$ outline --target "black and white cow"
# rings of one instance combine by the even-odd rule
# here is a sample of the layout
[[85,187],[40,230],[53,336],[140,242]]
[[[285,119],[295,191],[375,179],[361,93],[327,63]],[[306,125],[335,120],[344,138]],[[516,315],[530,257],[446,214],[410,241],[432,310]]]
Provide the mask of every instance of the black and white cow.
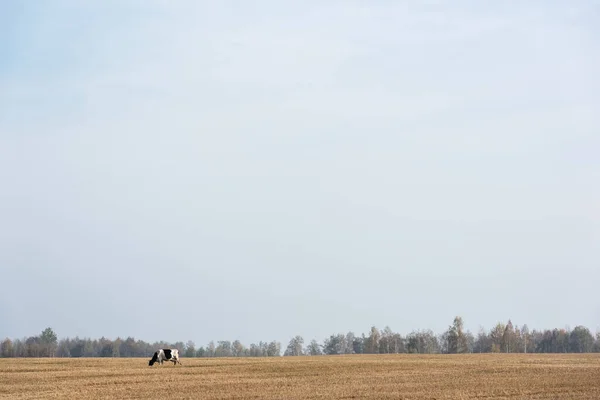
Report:
[[178,362],[181,366],[182,365],[179,359],[179,354],[177,349],[160,349],[154,353],[153,357],[149,362],[149,366],[153,366],[154,363],[158,362],[162,365],[164,361],[172,361],[175,366]]

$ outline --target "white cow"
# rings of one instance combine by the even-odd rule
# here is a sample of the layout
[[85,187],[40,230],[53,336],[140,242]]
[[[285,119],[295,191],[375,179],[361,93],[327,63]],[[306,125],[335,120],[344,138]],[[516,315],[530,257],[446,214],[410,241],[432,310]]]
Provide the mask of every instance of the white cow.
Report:
[[154,362],[158,362],[162,365],[164,361],[172,361],[175,366],[178,362],[181,366],[182,365],[179,359],[179,354],[177,349],[160,349],[154,353],[153,357],[149,362],[149,366],[153,366]]

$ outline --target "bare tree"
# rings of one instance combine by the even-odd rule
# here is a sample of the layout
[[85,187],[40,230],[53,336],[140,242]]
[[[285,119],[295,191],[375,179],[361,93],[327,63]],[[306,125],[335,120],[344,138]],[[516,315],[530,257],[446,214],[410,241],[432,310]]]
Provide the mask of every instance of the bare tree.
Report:
[[370,334],[366,339],[364,345],[364,353],[370,354],[374,354],[379,353],[379,347],[380,343],[381,335],[378,329],[373,325],[370,330]]
[[196,355],[195,343],[192,341],[190,340],[186,343],[185,348],[184,356],[190,358],[195,357]]
[[313,339],[308,345],[305,350],[305,354],[312,356],[322,355],[323,353],[321,349],[321,347],[315,339]]
[[0,345],[0,357],[12,357],[14,356],[13,349],[13,343],[9,338],[5,338]]
[[281,345],[278,341],[273,341],[269,343],[267,350],[267,356],[272,357],[280,356],[281,354]]
[[284,353],[284,356],[299,356],[303,355],[303,349],[304,339],[300,336],[298,335],[291,339]]
[[502,338],[504,334],[505,325],[499,322],[490,332],[489,336],[491,341],[491,347],[490,352],[502,352]]
[[442,340],[444,344],[445,348],[445,352],[452,354],[459,353],[466,353],[469,351],[467,338],[463,330],[463,321],[461,317],[458,316],[454,318],[453,324],[448,329],[442,336]]
[[232,344],[232,355],[235,357],[244,357],[246,354],[246,349],[244,345],[238,340],[235,340]]
[[516,341],[516,337],[514,328],[512,323],[510,319],[505,327],[501,340],[501,347],[502,351],[507,353],[514,352],[514,346]]

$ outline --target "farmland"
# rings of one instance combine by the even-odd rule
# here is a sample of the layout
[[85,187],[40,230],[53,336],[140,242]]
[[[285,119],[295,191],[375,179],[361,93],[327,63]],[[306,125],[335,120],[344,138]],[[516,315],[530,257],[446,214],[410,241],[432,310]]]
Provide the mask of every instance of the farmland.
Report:
[[182,359],[183,366],[166,365],[150,367],[144,358],[30,359],[0,359],[0,398],[21,399],[160,399],[164,398],[193,399],[350,399],[357,398],[388,399],[600,399],[600,354],[565,355],[546,354],[472,354],[468,355],[372,355],[264,358],[212,358]]

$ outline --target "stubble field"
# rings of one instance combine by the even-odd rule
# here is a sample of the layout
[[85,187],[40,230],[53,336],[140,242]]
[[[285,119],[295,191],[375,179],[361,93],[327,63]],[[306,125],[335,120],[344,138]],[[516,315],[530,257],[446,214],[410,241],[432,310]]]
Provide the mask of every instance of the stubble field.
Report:
[[486,354],[482,355],[376,355],[264,358],[244,358],[182,359],[183,366],[167,364],[148,367],[146,359],[0,359],[0,398],[21,399],[162,399],[166,398],[191,399],[498,399],[600,399],[600,354],[572,355],[512,355]]

